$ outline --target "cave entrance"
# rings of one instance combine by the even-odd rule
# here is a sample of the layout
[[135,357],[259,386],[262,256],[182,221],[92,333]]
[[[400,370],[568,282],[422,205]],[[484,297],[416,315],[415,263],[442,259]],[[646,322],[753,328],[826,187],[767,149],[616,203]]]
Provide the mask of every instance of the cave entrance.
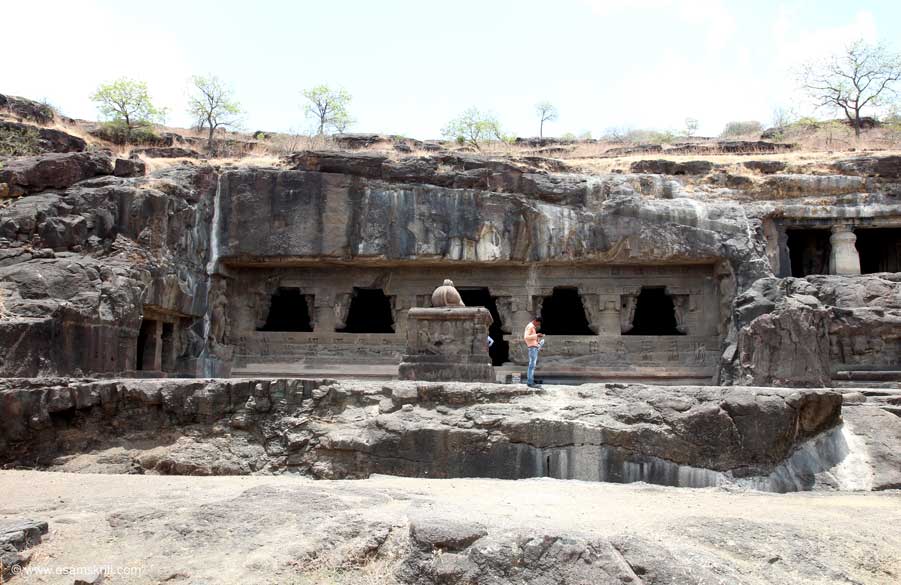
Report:
[[489,310],[493,320],[488,333],[494,342],[488,351],[493,366],[500,366],[509,361],[509,342],[503,338],[504,334],[496,302],[496,297],[491,296],[488,288],[459,288],[458,290],[465,305],[469,307],[483,307]]
[[856,244],[860,259],[861,274],[869,274],[883,272],[901,272],[901,228],[868,228],[855,231],[857,237]]
[[394,324],[393,313],[390,299],[381,288],[358,288],[354,287],[346,322],[346,327],[337,331],[348,333],[394,333]]
[[677,329],[677,322],[673,300],[666,292],[665,287],[643,287],[637,299],[636,303],[632,329],[625,334],[630,335],[661,336],[674,335],[685,335]]
[[547,335],[596,335],[591,329],[585,313],[581,298],[576,287],[555,287],[551,295],[544,298],[541,313],[542,320],[541,331]]
[[831,233],[829,229],[787,229],[786,233],[792,272],[792,277],[801,277],[817,274],[828,274],[831,249],[830,239]]
[[265,323],[257,331],[280,332],[309,332],[313,331],[307,299],[298,288],[284,288],[280,287],[272,294],[269,309]]
[[143,319],[138,333],[136,359],[135,364],[135,370],[141,371],[145,370],[152,371],[160,370],[160,365],[158,361],[158,351],[160,340],[160,324],[157,320],[149,319]]

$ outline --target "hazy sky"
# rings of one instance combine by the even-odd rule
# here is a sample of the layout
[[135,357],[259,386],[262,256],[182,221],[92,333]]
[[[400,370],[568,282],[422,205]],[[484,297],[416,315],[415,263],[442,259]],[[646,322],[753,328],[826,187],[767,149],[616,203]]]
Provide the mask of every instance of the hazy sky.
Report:
[[322,83],[344,86],[352,95],[353,131],[388,132],[423,138],[437,137],[444,123],[471,105],[493,112],[509,132],[524,136],[538,134],[534,103],[548,99],[560,109],[560,120],[545,127],[548,135],[591,131],[596,137],[609,127],[681,129],[687,116],[699,119],[701,133],[716,134],[728,120],[770,120],[775,105],[805,109],[791,71],[800,63],[860,37],[872,41],[901,39],[901,3],[896,0],[843,1],[695,0],[457,0],[442,2],[425,0],[215,1],[0,0],[4,51],[0,73],[0,92],[47,100],[68,115],[95,120],[97,112],[89,97],[99,83],[124,75],[146,80],[156,101],[169,108],[168,124],[185,126],[191,121],[184,112],[187,81],[192,74],[216,74],[231,85],[245,110],[244,129],[301,130],[309,126],[302,113],[301,89]]

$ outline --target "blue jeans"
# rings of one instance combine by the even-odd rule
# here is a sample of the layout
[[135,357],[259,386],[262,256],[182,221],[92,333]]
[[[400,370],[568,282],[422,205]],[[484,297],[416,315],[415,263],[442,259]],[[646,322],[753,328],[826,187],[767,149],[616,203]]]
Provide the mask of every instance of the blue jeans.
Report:
[[528,352],[529,360],[527,378],[527,383],[530,385],[534,384],[534,371],[537,364],[539,349],[538,347],[529,347]]

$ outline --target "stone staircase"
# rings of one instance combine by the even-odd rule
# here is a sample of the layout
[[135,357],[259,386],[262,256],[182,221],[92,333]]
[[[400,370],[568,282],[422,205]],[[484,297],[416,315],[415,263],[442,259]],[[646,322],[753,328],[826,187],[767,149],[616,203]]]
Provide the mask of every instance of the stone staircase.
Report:
[[835,387],[842,390],[845,404],[857,404],[878,407],[901,418],[901,382],[871,382],[867,383],[855,382],[834,382]]

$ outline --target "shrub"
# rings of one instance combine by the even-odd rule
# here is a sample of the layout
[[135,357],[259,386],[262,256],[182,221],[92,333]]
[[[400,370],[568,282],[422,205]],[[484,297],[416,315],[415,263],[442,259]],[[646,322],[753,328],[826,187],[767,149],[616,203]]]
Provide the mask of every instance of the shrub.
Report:
[[40,136],[38,132],[35,128],[26,128],[22,130],[11,128],[0,128],[0,155],[13,156],[25,156],[38,154],[42,151],[39,142]]
[[733,137],[751,134],[760,134],[763,130],[762,124],[758,121],[733,121],[727,123],[721,134],[721,137]]
[[99,138],[115,144],[122,145],[130,143],[135,144],[155,144],[161,139],[155,132],[153,126],[149,124],[145,124],[133,127],[129,130],[127,124],[120,120],[115,120],[104,123],[96,133]]

